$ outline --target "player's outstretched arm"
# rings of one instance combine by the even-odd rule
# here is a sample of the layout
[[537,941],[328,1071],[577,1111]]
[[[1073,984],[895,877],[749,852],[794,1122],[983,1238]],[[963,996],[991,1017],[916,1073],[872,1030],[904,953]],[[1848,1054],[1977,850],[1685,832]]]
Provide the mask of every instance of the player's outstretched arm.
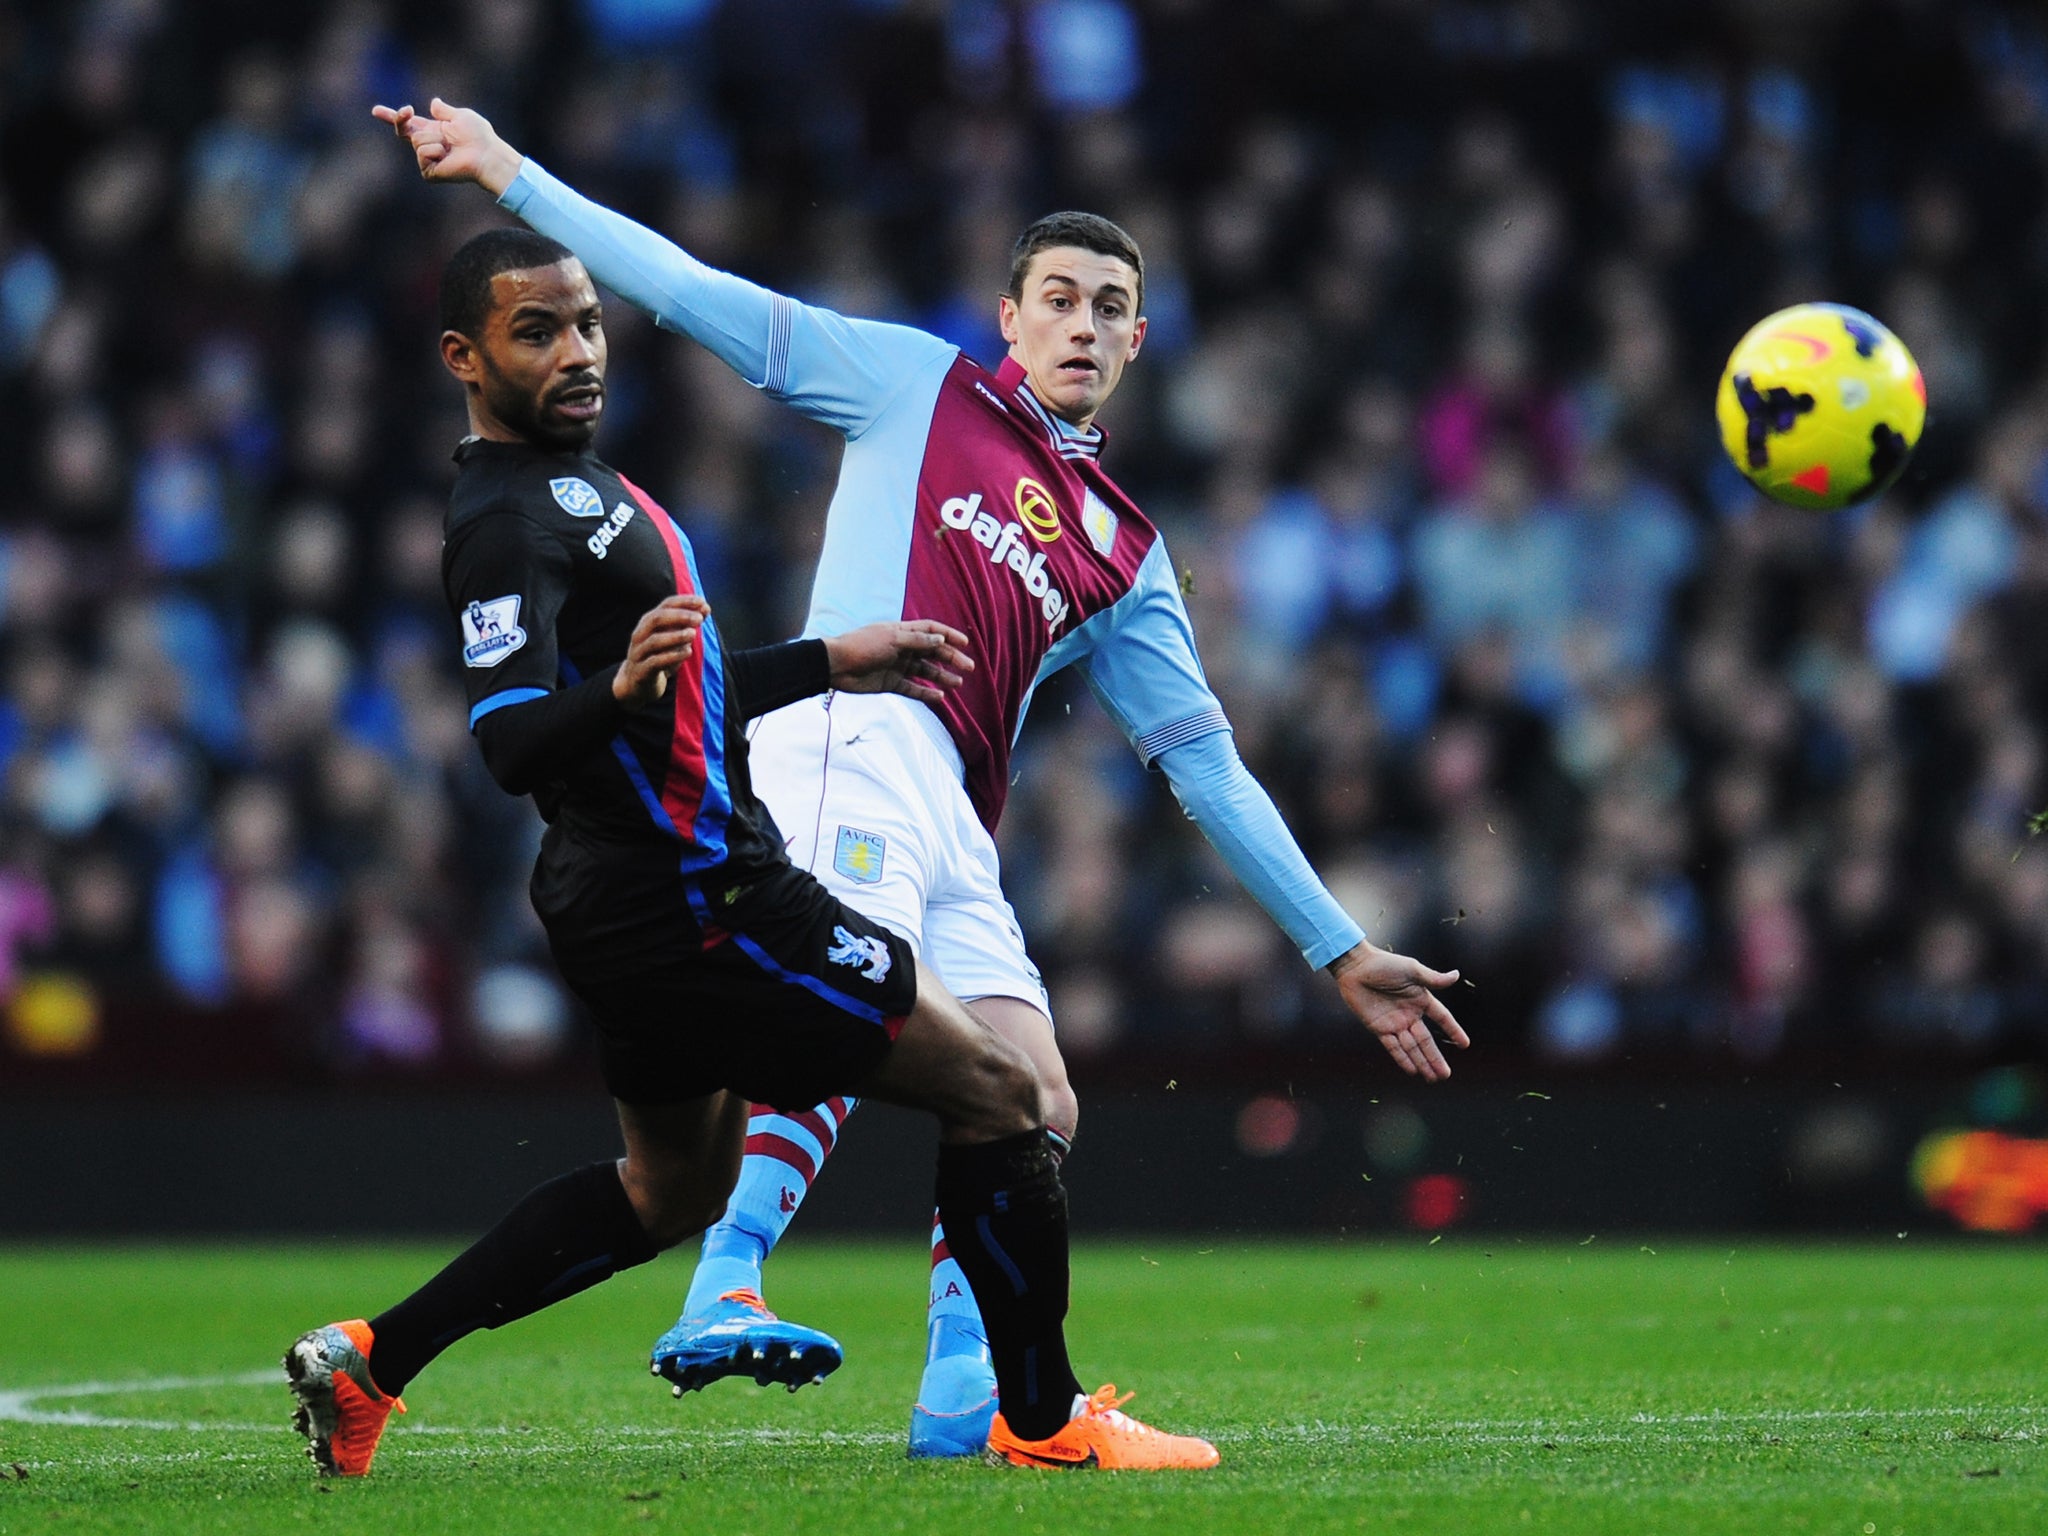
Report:
[[858,693],[897,693],[928,703],[939,703],[946,693],[958,688],[975,665],[967,652],[968,636],[936,620],[881,622],[825,639],[833,689]]
[[1436,993],[1457,983],[1459,972],[1436,972],[1413,958],[1383,950],[1364,940],[1328,966],[1348,1007],[1377,1037],[1402,1070],[1434,1082],[1452,1074],[1437,1038],[1438,1033],[1460,1048],[1469,1047],[1469,1037]]
[[1155,544],[1140,569],[1137,580],[1082,663],[1092,688],[1147,763],[1163,770],[1184,809],[1246,889],[1298,947],[1309,964],[1331,971],[1347,1004],[1407,1072],[1435,1081],[1450,1071],[1431,1032],[1433,1026],[1462,1048],[1469,1040],[1434,991],[1459,979],[1376,947],[1323,885],[1268,795],[1237,753],[1226,716],[1202,672],[1179,584],[1162,544]]
[[474,181],[497,196],[502,207],[575,252],[597,282],[710,350],[751,384],[851,437],[870,428],[920,369],[949,367],[958,349],[915,328],[847,317],[805,304],[705,264],[658,234],[579,194],[507,144],[480,113],[435,99],[424,117],[408,107],[372,109],[412,151],[422,175],[431,181]]
[[1228,732],[1217,731],[1165,751],[1158,759],[1182,805],[1250,893],[1299,946],[1310,963],[1323,965],[1337,982],[1345,1002],[1404,1070],[1432,1081],[1448,1077],[1451,1071],[1431,1032],[1432,1025],[1461,1048],[1470,1042],[1434,990],[1456,984],[1458,973],[1437,972],[1412,959],[1373,946],[1322,884],[1267,794],[1239,758]]

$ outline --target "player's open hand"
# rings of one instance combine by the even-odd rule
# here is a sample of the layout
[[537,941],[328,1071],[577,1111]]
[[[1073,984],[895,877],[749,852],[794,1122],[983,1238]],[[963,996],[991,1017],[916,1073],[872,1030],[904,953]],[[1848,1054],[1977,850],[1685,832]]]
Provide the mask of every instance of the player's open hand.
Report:
[[1452,1074],[1438,1042],[1438,1033],[1461,1049],[1470,1045],[1469,1037],[1436,993],[1457,983],[1459,972],[1436,972],[1412,958],[1386,951],[1363,941],[1328,967],[1348,1007],[1377,1037],[1402,1070],[1435,1082]]
[[641,617],[632,634],[627,655],[614,676],[612,686],[615,697],[629,705],[653,705],[662,699],[676,670],[695,653],[697,635],[711,607],[700,595],[684,594],[669,597]]
[[452,107],[439,97],[434,97],[427,116],[418,115],[410,105],[401,107],[373,106],[373,116],[392,126],[398,138],[412,149],[421,175],[429,181],[446,182],[474,181],[495,195],[501,195],[517,176],[523,157],[500,138],[488,120],[472,109]]
[[935,620],[913,620],[872,624],[826,640],[833,689],[857,693],[897,693],[928,703],[940,702],[946,693],[958,688],[975,665],[966,652],[968,636]]

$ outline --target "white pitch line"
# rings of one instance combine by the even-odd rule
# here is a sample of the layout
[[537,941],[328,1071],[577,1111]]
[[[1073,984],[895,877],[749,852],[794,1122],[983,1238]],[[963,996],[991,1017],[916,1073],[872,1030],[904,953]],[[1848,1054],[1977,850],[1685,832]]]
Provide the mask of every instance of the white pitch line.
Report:
[[[0,1421],[47,1427],[136,1429],[185,1432],[282,1434],[286,1430],[286,1415],[261,1423],[220,1420],[175,1420],[106,1415],[78,1409],[54,1410],[33,1406],[43,1401],[146,1394],[221,1387],[284,1387],[283,1371],[271,1369],[221,1375],[82,1382],[0,1391]],[[796,1430],[764,1425],[750,1430],[696,1430],[618,1424],[577,1431],[576,1439],[685,1439],[695,1445],[792,1444],[890,1444],[901,1438],[893,1433]],[[401,1419],[390,1426],[386,1449],[402,1447],[404,1441],[423,1436],[475,1436],[526,1440],[535,1433],[502,1425],[466,1426],[408,1423]],[[148,1462],[222,1458],[213,1452],[137,1454],[124,1459]],[[440,1450],[407,1447],[403,1454],[470,1454],[462,1448]],[[562,1449],[574,1442],[541,1433],[549,1449]],[[94,1458],[109,1464],[123,1464],[123,1456]]]
[[[1693,1445],[1750,1443],[1762,1429],[1966,1418],[2010,1425],[2005,1440],[2031,1444],[2048,1437],[2048,1404],[2022,1405],[1933,1405],[1899,1408],[1771,1409],[1658,1414],[1645,1411],[1619,1417],[1424,1420],[1377,1423],[1315,1422],[1211,1433],[1218,1442],[1250,1448],[1276,1440],[1386,1445],[1450,1437],[1461,1445],[1553,1444],[1562,1449],[1643,1443],[1646,1438]],[[408,1425],[392,1425],[387,1458],[564,1456],[597,1441],[666,1442],[678,1449],[699,1451],[760,1445],[882,1447],[901,1443],[896,1432],[808,1430],[762,1426],[740,1429],[587,1426],[571,1432],[516,1430],[508,1426]],[[0,1421],[47,1427],[138,1429],[200,1433],[285,1434],[282,1413],[276,1422],[184,1421],[95,1414],[89,1410],[38,1408],[37,1403],[223,1387],[283,1386],[281,1371],[265,1370],[221,1375],[82,1382],[0,1391]],[[23,1463],[35,1470],[271,1460],[272,1452],[105,1453]],[[432,1446],[410,1443],[431,1436],[463,1437],[474,1443]]]
[[[1970,1404],[1892,1408],[1858,1407],[1804,1410],[1784,1409],[1726,1410],[1692,1413],[1654,1413],[1642,1411],[1618,1417],[1577,1417],[1505,1419],[1426,1420],[1419,1427],[1446,1434],[1520,1432],[1534,1434],[1554,1429],[1622,1424],[1634,1427],[1727,1426],[1742,1424],[1775,1425],[1946,1417],[2015,1417],[2048,1422],[2048,1404],[1990,1406]],[[1314,1423],[1252,1432],[1311,1435],[1361,1429],[1368,1426]],[[1405,1423],[1400,1426],[1403,1433],[1411,1432]]]
[[[893,1448],[903,1443],[896,1432],[790,1431],[761,1427],[752,1430],[670,1431],[590,1429],[569,1437],[556,1432],[508,1434],[497,1427],[474,1430],[445,1429],[444,1434],[486,1436],[482,1442],[430,1445],[404,1443],[427,1431],[394,1429],[382,1452],[385,1465],[401,1460],[573,1457],[606,1440],[623,1440],[694,1453],[755,1446]],[[1524,1432],[1458,1434],[1456,1448],[1542,1444],[1557,1450],[1601,1450],[1613,1447],[1642,1447],[1647,1438],[1666,1447],[1756,1446],[1756,1432],[1701,1431],[1650,1436],[1607,1430],[1596,1434],[1553,1430],[1538,1437]],[[1297,1425],[1250,1431],[1209,1431],[1226,1451],[1251,1450],[1277,1439],[1368,1447],[1409,1444],[1428,1437],[1406,1426]],[[155,1465],[275,1462],[278,1451],[192,1451],[168,1453],[104,1453],[22,1462],[31,1471],[85,1471]],[[2039,1437],[2030,1429],[2004,1434],[2002,1444],[2035,1444]]]
[[83,1410],[50,1410],[33,1407],[36,1402],[53,1399],[74,1399],[126,1394],[167,1392],[228,1386],[249,1386],[284,1383],[281,1370],[196,1377],[164,1377],[122,1382],[92,1381],[35,1388],[0,1391],[0,1422],[78,1427],[239,1432],[272,1429],[275,1425],[254,1425],[215,1421],[175,1421],[101,1415]]
[[[141,1395],[221,1387],[286,1386],[281,1368],[211,1376],[147,1378],[123,1381],[91,1381],[24,1389],[0,1390],[0,1421],[42,1426],[133,1429],[183,1432],[276,1433],[285,1427],[288,1415],[282,1410],[275,1421],[259,1423],[222,1420],[176,1420],[107,1415],[80,1409],[44,1409],[33,1405],[50,1399],[68,1400],[119,1395]],[[438,1425],[406,1426],[406,1434],[511,1434],[505,1427],[458,1428]]]
[[1743,1443],[1770,1429],[1954,1419],[2019,1426],[2001,1431],[2002,1440],[2028,1444],[2048,1437],[2048,1410],[2038,1406],[1948,1406],[1889,1409],[1787,1410],[1657,1415],[1641,1413],[1613,1418],[1397,1421],[1379,1424],[1318,1422],[1215,1433],[1212,1438],[1253,1444],[1274,1439],[1340,1442],[1390,1443],[1442,1437],[1464,1444],[1525,1444],[1543,1441],[1577,1444],[1640,1443],[1647,1439],[1688,1444]]

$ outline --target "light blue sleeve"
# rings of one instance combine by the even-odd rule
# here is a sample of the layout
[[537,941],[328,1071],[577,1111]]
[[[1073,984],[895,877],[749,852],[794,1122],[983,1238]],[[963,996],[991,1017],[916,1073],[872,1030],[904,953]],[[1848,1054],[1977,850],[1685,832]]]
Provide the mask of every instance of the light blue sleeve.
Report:
[[805,304],[704,264],[661,236],[573,191],[528,157],[499,203],[535,229],[574,250],[596,281],[653,315],[659,324],[702,343],[750,384],[852,438],[864,432],[919,370],[958,349],[916,328],[848,317]]
[[1070,660],[1081,667],[1094,692],[1148,767],[1174,745],[1230,729],[1229,721],[1203,673],[1177,577],[1162,540],[1158,540],[1140,565],[1131,590],[1111,608],[1095,616],[1072,637],[1073,654],[1062,655],[1070,642],[1063,642],[1040,669],[1041,678]]
[[[1269,796],[1244,765],[1232,740],[1228,719],[1203,673],[1176,573],[1161,539],[1142,562],[1131,592],[1049,655],[1040,677],[1070,660],[1084,671],[1093,691],[1148,766],[1163,768],[1179,801],[1248,891],[1289,936],[1312,966],[1320,968],[1358,943],[1365,934],[1321,884]],[[1073,655],[1057,654],[1071,642]]]
[[1217,734],[1186,742],[1163,753],[1158,760],[1186,813],[1197,824],[1238,879],[1298,947],[1311,967],[1321,969],[1363,940],[1364,931],[1333,898],[1305,858],[1273,802],[1242,761],[1230,736]]

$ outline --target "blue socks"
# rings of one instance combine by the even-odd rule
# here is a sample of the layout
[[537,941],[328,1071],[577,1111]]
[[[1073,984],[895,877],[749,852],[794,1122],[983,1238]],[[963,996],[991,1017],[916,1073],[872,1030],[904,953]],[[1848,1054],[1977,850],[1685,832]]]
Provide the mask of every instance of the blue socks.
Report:
[[[761,1293],[763,1263],[790,1224],[835,1145],[841,1127],[860,1101],[837,1097],[809,1111],[787,1116],[759,1104],[750,1119],[743,1166],[723,1218],[705,1233],[700,1257],[683,1308],[684,1318],[702,1316],[723,1294],[740,1289]],[[927,1361],[964,1354],[988,1355],[986,1331],[971,1287],[935,1213],[932,1232]],[[1044,1136],[1055,1170],[1071,1145],[1059,1132],[1048,1128]]]
[[683,1317],[701,1316],[721,1295],[733,1290],[761,1291],[761,1267],[800,1207],[836,1142],[840,1127],[860,1102],[853,1098],[835,1098],[812,1109],[788,1116],[758,1104],[750,1118],[743,1166],[723,1217],[705,1233],[700,1261],[684,1303]]
[[955,1354],[986,1351],[985,1337],[979,1312],[970,1285],[957,1260],[953,1258],[940,1221],[935,1212],[932,1233],[932,1261],[928,1309],[928,1341],[927,1362]]

